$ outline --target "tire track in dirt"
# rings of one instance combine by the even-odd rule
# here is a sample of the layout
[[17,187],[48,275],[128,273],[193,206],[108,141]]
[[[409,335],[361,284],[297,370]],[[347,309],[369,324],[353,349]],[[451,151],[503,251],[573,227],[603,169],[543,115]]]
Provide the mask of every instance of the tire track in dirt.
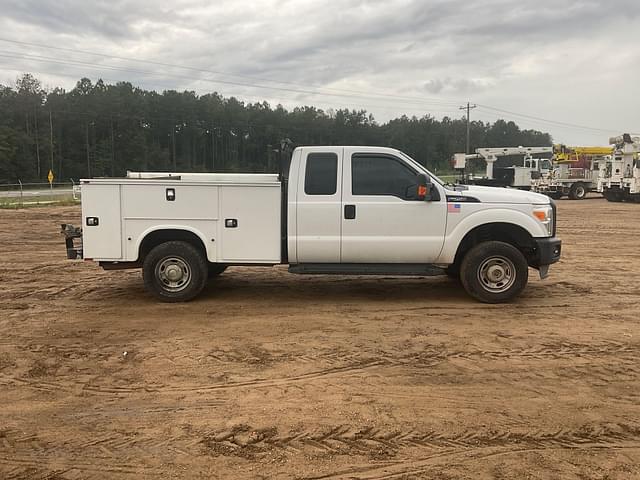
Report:
[[335,453],[345,453],[374,454],[383,449],[390,449],[394,455],[402,448],[418,448],[434,450],[445,449],[476,449],[480,448],[517,446],[535,448],[553,447],[568,448],[575,448],[587,445],[612,446],[632,443],[640,449],[640,424],[584,425],[578,428],[561,428],[551,431],[539,430],[469,430],[453,434],[434,431],[420,432],[412,429],[402,430],[387,430],[370,427],[359,428],[348,425],[339,425],[324,431],[297,432],[291,435],[261,435],[262,430],[244,426],[221,432],[210,432],[204,436],[204,444],[215,451],[225,451],[230,454],[240,454],[247,448],[262,451],[269,449],[292,449],[298,451],[312,449]]
[[[275,426],[256,428],[243,424],[224,430],[201,431],[185,428],[173,435],[163,436],[154,431],[110,432],[88,438],[76,438],[62,442],[45,440],[33,434],[23,434],[14,430],[2,430],[0,439],[0,466],[10,468],[17,473],[19,468],[36,466],[49,459],[55,459],[57,466],[80,471],[138,475],[142,473],[152,475],[166,474],[166,470],[161,471],[145,464],[143,459],[172,457],[170,464],[175,462],[175,455],[198,457],[202,455],[249,458],[256,458],[279,451],[300,455],[319,454],[361,456],[382,460],[376,464],[328,474],[316,478],[333,478],[352,475],[356,478],[387,478],[420,472],[420,465],[424,460],[462,453],[476,453],[490,448],[494,453],[526,449],[626,448],[640,448],[640,424],[619,424],[598,424],[552,430],[521,429],[517,430],[469,430],[456,432],[420,431],[411,428],[393,430],[370,426],[360,427],[346,424],[309,430],[296,430],[282,434]],[[395,461],[403,450],[428,452],[427,457],[420,455],[418,462]],[[131,462],[130,458],[138,458],[139,462]],[[377,468],[385,471],[376,473]]]
[[509,431],[497,431],[481,433],[476,431],[450,436],[434,435],[421,436],[415,443],[435,452],[412,460],[404,459],[390,463],[376,464],[365,464],[340,471],[305,478],[311,480],[345,478],[377,480],[396,478],[405,478],[409,476],[425,474],[434,466],[434,460],[460,455],[464,455],[466,461],[480,459],[491,456],[543,450],[564,449],[572,450],[581,449],[589,450],[598,449],[640,449],[640,425],[617,424],[602,426],[586,426],[576,429],[561,428],[556,431],[546,431],[534,430],[516,433]]
[[[180,394],[199,392],[225,391],[244,388],[273,388],[332,377],[355,375],[367,370],[389,367],[420,368],[432,367],[440,363],[453,360],[478,361],[494,361],[514,359],[525,360],[590,360],[614,356],[617,363],[594,366],[564,365],[553,377],[579,378],[591,368],[600,382],[609,382],[621,375],[628,377],[640,372],[640,347],[636,344],[614,342],[588,343],[560,342],[543,344],[517,349],[492,350],[470,349],[466,350],[448,349],[446,345],[423,344],[419,351],[407,352],[398,348],[391,350],[372,350],[346,351],[335,349],[315,355],[306,354],[302,363],[325,362],[331,365],[342,364],[291,376],[276,378],[258,378],[244,381],[213,384],[179,385],[165,385],[161,383],[140,385],[122,385],[86,382],[59,376],[54,381],[38,378],[0,374],[0,386],[22,386],[45,392],[70,392],[97,395],[128,395],[137,393]],[[89,355],[99,361],[113,358],[114,352],[92,353],[79,343],[60,346],[37,344],[26,347],[33,353],[46,353],[68,358],[84,358]],[[247,353],[228,353],[216,359],[222,363],[235,363]],[[296,361],[296,354],[288,354],[283,358],[276,358],[277,361]],[[529,372],[530,376],[544,378],[544,373]],[[498,374],[508,377],[510,372],[501,372]],[[147,353],[150,359],[155,355]]]

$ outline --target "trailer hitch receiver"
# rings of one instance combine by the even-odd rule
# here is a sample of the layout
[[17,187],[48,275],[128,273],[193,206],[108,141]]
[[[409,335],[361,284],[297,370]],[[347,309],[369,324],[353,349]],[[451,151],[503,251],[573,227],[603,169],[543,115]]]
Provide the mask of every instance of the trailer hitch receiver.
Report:
[[61,224],[61,234],[64,235],[68,259],[83,259],[82,234],[82,229],[79,227],[75,227],[70,224]]

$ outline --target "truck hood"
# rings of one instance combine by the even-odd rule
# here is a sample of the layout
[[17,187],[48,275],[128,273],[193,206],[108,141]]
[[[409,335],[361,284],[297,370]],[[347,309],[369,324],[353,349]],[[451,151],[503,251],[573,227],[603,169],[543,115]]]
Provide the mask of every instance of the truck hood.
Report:
[[458,186],[454,189],[447,188],[447,196],[453,196],[472,197],[483,203],[520,204],[538,204],[545,205],[550,203],[550,198],[545,195],[527,191],[510,188],[469,185]]

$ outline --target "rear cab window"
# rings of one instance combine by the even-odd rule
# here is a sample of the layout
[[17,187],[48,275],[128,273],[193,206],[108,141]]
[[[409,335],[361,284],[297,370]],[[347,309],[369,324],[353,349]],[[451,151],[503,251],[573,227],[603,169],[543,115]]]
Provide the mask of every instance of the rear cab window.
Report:
[[306,195],[334,195],[337,190],[337,180],[338,158],[337,154],[333,153],[310,153],[307,158],[306,167],[304,189]]

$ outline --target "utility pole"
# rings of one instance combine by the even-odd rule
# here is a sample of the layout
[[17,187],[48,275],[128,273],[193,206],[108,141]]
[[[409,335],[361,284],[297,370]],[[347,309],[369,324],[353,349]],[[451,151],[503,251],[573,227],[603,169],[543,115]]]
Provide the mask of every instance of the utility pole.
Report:
[[173,168],[173,172],[177,171],[176,151],[175,144],[175,121],[172,121],[171,137],[172,147],[172,156]]
[[464,110],[466,110],[466,154],[470,154],[470,110],[477,107],[477,105],[473,104],[472,106],[469,102],[464,106],[459,107],[459,109]]
[[89,128],[90,122],[85,123],[85,131],[86,137],[85,135],[86,147],[87,167],[87,171],[88,177],[91,177],[91,168],[90,149],[89,132]]
[[211,146],[212,150],[211,159],[211,171],[215,173],[215,127],[213,123],[212,122],[211,133],[212,136],[211,141]]
[[[54,165],[53,136],[52,115],[51,110],[49,110],[49,114],[50,134],[50,170],[53,171]],[[62,172],[58,172],[59,174]]]
[[115,149],[114,128],[113,120],[112,116],[110,116],[110,120],[111,152],[111,176],[113,177],[116,175],[114,174],[115,168]]
[[36,106],[34,110],[35,132],[36,151],[37,159],[37,175],[39,180],[41,177],[41,169],[40,146],[39,140],[38,117],[38,110]]

